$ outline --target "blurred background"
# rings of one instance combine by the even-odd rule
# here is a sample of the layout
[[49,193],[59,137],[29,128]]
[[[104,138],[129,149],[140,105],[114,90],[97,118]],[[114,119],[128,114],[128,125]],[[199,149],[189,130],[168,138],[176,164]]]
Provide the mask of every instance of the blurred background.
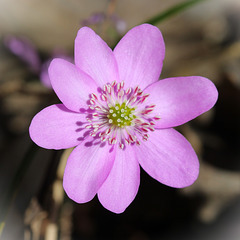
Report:
[[[96,239],[157,240],[173,240],[177,239],[190,240],[240,240],[240,4],[239,0],[195,0],[196,4],[192,4],[172,14],[168,11],[187,1],[181,0],[0,0],[0,214],[2,235],[0,240],[92,240]],[[28,127],[33,116],[43,108],[59,101],[50,86],[46,68],[53,57],[61,57],[72,61],[74,39],[79,28],[86,25],[92,27],[113,48],[129,28],[145,22],[152,22],[162,31],[166,46],[166,55],[161,78],[179,76],[199,75],[211,79],[216,85],[219,91],[219,100],[213,109],[187,124],[178,128],[191,143],[199,156],[200,164],[200,174],[198,180],[190,187],[183,189],[175,189],[162,185],[141,171],[141,184],[137,197],[124,213],[119,215],[110,212],[103,208],[97,199],[85,204],[76,204],[67,197],[62,188],[62,177],[67,157],[71,150],[63,151],[44,150],[34,145],[28,135]]]

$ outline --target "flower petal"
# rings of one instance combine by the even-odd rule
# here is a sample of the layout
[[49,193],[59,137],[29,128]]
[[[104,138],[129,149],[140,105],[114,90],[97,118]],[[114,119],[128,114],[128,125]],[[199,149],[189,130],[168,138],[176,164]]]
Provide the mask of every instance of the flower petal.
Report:
[[96,194],[99,189],[107,177],[112,167],[115,155],[115,150],[111,151],[109,145],[102,146],[106,144],[96,143],[92,142],[84,142],[73,150],[71,154],[68,159],[64,174],[63,182],[63,186],[67,194],[70,198],[76,202],[81,203],[87,202],[91,200]]
[[180,77],[164,79],[157,82],[146,88],[145,92],[150,94],[149,98],[147,99],[146,104],[155,104],[154,114],[158,115],[161,119],[156,122],[156,128],[165,128],[174,127],[180,125],[189,121],[212,108],[216,102],[218,97],[218,93],[216,88],[214,84],[208,79],[203,77],[195,76],[189,77]]
[[98,196],[99,200],[104,207],[109,210],[116,213],[121,213],[125,211],[125,210],[134,199],[137,193],[140,181],[140,168],[138,163],[136,160],[135,154],[133,148],[128,146],[125,150],[117,150],[116,158],[112,169],[109,175],[106,180],[101,187],[98,192]]
[[117,64],[112,51],[108,46],[94,31],[87,27],[82,27],[78,32],[78,34],[75,40],[75,63],[78,67],[89,75],[95,80],[99,87],[103,87],[103,85],[114,80],[118,81],[119,77],[118,78],[118,73]]
[[32,120],[29,130],[30,136],[35,143],[41,147],[48,149],[63,149],[73,147],[77,145],[85,138],[86,134],[86,129],[81,126],[86,122],[85,114],[76,113],[69,110],[62,104],[56,104],[58,105],[53,105],[46,108],[41,111],[37,114],[35,116]]
[[136,155],[139,162],[143,169],[152,177],[160,182],[164,184],[172,187],[179,188],[185,187],[190,185],[197,179],[199,171],[199,164],[198,159],[190,143],[179,133],[173,129],[160,129],[162,130],[157,130],[151,134],[148,141],[143,143],[139,146],[137,146]]
[[62,59],[54,59],[51,63],[49,69],[49,75],[51,82],[53,88],[56,93],[65,106],[71,110],[79,112],[81,108],[87,108],[87,101],[89,98],[89,94],[96,91],[97,87],[94,81],[86,74],[79,69],[73,64]]
[[120,80],[124,80],[126,87],[132,87],[139,86],[143,89],[148,85],[158,80],[161,72],[163,61],[165,54],[165,48],[164,41],[162,35],[160,31],[157,27],[147,24],[143,24],[132,29],[122,38],[114,50],[114,54],[118,64]]

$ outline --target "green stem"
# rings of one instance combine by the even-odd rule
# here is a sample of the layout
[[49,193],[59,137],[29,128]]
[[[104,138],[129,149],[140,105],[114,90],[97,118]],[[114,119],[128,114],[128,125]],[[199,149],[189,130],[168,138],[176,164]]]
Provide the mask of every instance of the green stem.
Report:
[[5,196],[5,197],[1,203],[0,216],[0,238],[3,231],[5,223],[5,220],[12,204],[16,197],[23,179],[36,153],[39,148],[38,146],[33,143],[32,143],[29,148],[27,152],[26,152],[20,165],[15,176],[14,177],[8,190]]
[[174,15],[186,9],[191,6],[205,0],[189,0],[184,2],[183,2],[176,5],[157,15],[146,21],[146,23],[148,23],[154,25],[155,25],[168,18],[169,17]]

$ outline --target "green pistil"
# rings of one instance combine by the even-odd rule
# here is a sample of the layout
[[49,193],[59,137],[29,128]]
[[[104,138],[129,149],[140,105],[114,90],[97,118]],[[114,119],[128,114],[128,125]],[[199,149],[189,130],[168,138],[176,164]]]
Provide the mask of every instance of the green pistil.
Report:
[[136,118],[136,117],[134,114],[135,108],[129,108],[128,105],[127,107],[125,102],[120,105],[118,102],[115,106],[109,108],[109,112],[107,116],[109,120],[109,123],[120,128],[124,128],[123,127],[132,125],[132,120]]

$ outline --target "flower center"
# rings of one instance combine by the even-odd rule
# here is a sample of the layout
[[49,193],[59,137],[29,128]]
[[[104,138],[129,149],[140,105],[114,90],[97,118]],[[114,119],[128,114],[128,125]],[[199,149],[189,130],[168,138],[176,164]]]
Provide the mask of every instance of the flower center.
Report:
[[156,121],[160,120],[160,116],[153,116],[155,105],[153,104],[148,105],[144,104],[145,100],[149,97],[149,94],[144,94],[142,90],[139,87],[124,89],[124,82],[116,83],[115,81],[110,84],[105,84],[99,94],[92,93],[89,102],[89,107],[93,112],[86,117],[86,119],[90,124],[86,125],[85,128],[90,129],[90,136],[96,136],[100,138],[102,142],[107,141],[111,146],[117,143],[122,150],[128,145],[140,145],[142,141],[147,141],[149,137],[148,131],[154,131],[155,120]]
[[124,128],[126,126],[130,126],[134,123],[131,121],[137,117],[134,115],[134,112],[135,108],[130,108],[127,104],[126,106],[126,102],[124,102],[121,104],[117,103],[114,107],[110,107],[109,109],[109,113],[107,116],[109,120],[107,121],[111,124],[115,126],[120,128]]

